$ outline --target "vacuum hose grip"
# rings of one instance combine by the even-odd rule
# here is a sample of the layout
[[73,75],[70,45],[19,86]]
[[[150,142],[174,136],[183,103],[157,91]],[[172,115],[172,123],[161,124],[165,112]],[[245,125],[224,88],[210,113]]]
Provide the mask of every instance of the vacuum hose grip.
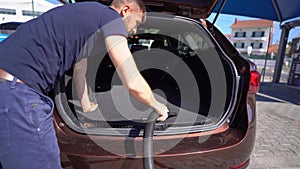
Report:
[[155,124],[156,121],[159,116],[159,114],[153,111],[149,116],[146,122],[146,124],[143,135],[143,165],[144,169],[154,169],[153,151],[153,136]]

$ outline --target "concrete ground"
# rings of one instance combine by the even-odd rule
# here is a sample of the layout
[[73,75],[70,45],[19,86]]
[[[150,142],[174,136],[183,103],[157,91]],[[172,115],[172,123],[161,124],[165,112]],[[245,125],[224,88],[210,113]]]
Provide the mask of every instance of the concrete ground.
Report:
[[268,82],[269,83],[262,83],[261,88],[257,96],[257,130],[256,141],[254,150],[249,167],[249,169],[293,169],[300,168],[300,88],[286,86],[286,84],[276,84]]

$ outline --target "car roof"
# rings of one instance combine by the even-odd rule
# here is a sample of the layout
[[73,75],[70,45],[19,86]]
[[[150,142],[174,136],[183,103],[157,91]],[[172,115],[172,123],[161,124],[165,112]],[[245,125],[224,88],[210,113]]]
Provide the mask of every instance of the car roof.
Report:
[[0,29],[5,30],[16,30],[18,26],[19,26],[23,23],[19,22],[8,22],[0,24]]

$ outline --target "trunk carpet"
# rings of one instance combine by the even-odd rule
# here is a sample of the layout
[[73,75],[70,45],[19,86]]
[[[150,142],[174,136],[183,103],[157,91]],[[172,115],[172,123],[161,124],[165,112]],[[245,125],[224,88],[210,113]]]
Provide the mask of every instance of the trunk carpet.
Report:
[[[122,86],[113,86],[111,90],[109,91],[98,93],[94,93],[90,94],[91,100],[97,102],[99,106],[95,111],[83,113],[80,105],[78,100],[69,100],[69,105],[75,109],[75,114],[80,122],[89,123],[91,127],[131,127],[135,125],[142,125],[146,120],[152,111],[152,109],[131,97],[127,90]],[[165,125],[165,127],[174,126],[189,126],[197,124],[198,125],[211,123],[212,121],[208,118],[204,116],[197,112],[197,113],[181,108],[176,104],[170,102],[166,100],[163,96],[162,92],[158,92],[154,93],[156,99],[165,104],[166,104],[170,112],[169,117],[166,121],[162,122],[158,122],[157,124]]]

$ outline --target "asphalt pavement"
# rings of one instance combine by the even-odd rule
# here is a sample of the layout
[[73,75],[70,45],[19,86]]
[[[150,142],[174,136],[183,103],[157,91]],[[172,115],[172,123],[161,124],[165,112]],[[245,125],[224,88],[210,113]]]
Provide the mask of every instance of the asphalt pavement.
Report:
[[248,169],[300,169],[300,87],[291,87],[286,85],[286,83],[275,84],[270,82],[262,83],[261,88],[257,96],[257,130],[255,146]]

